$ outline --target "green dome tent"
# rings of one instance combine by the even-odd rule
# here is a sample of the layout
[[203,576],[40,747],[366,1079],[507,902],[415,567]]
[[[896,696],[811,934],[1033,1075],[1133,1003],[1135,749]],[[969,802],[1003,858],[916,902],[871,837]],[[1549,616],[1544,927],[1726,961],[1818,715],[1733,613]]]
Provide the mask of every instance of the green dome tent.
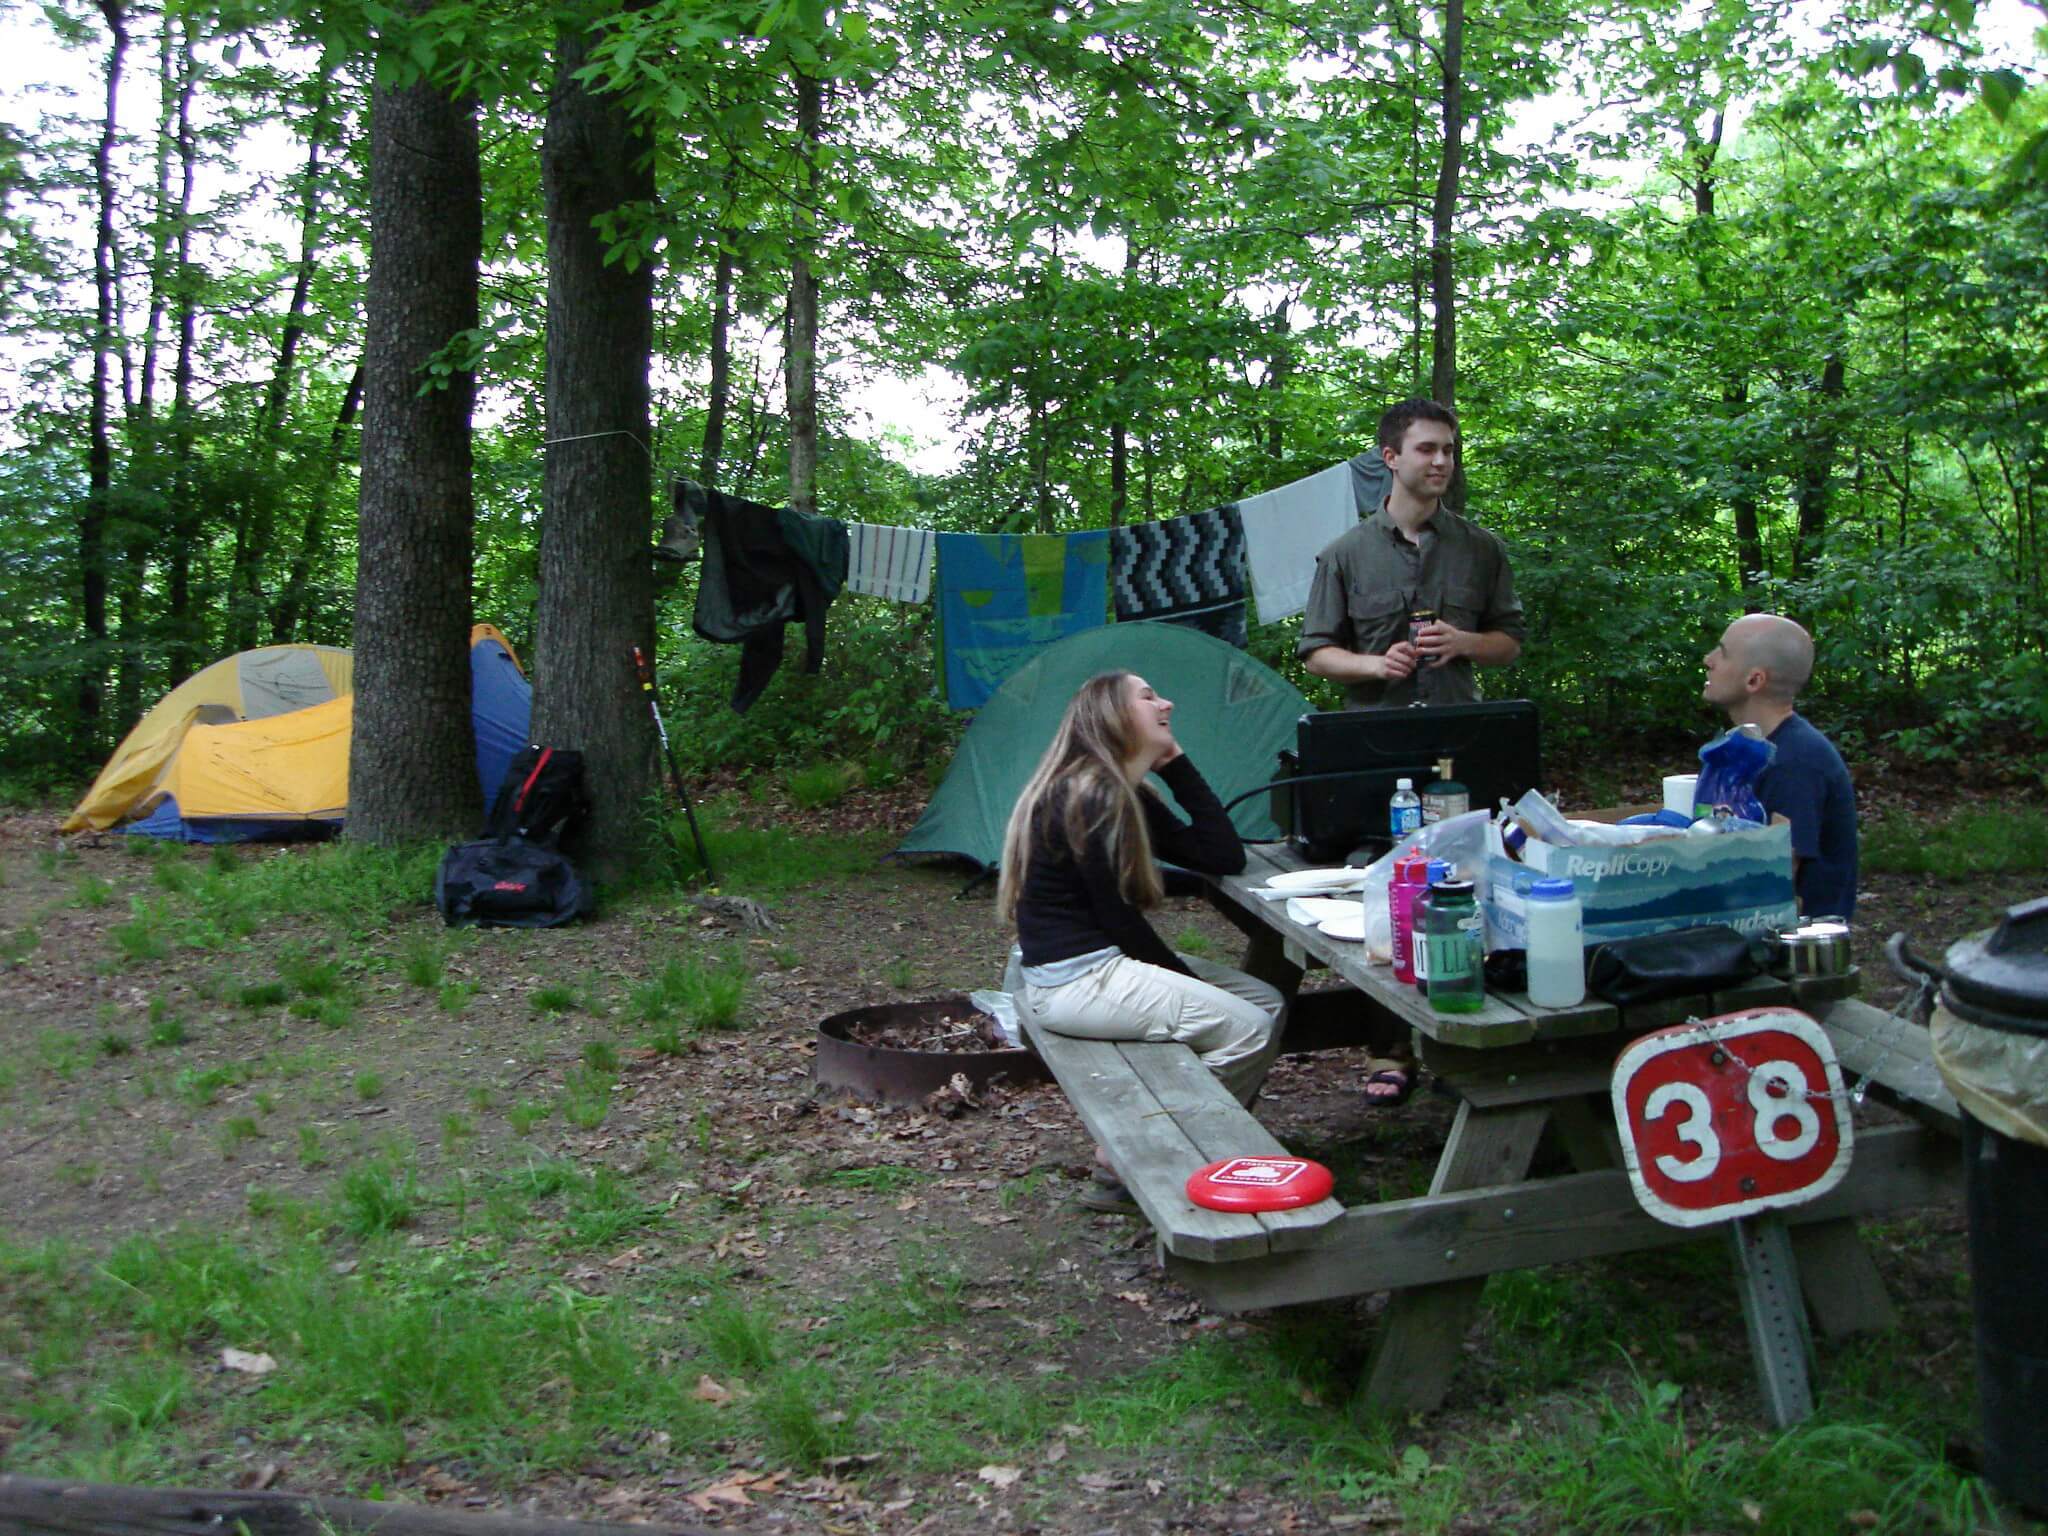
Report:
[[[1224,802],[1276,777],[1278,752],[1295,746],[1295,721],[1310,708],[1300,693],[1279,674],[1237,648],[1187,627],[1141,621],[1100,627],[1057,641],[1008,678],[978,713],[925,812],[894,855],[958,855],[990,870],[999,862],[1002,835],[1011,810],[1079,686],[1101,671],[1135,671],[1175,704],[1174,735]],[[1278,836],[1265,796],[1254,796],[1233,809],[1232,821],[1247,839]]]

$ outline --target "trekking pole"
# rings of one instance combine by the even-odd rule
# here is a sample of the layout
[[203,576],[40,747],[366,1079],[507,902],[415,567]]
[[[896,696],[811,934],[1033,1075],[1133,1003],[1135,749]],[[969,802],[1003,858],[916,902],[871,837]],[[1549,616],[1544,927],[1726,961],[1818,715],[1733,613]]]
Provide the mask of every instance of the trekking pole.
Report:
[[632,652],[640,684],[647,699],[663,752],[670,770],[673,787],[683,807],[697,853],[704,868],[707,880],[714,886],[717,882],[711,859],[696,820],[659,707],[651,671],[641,648],[635,645]]

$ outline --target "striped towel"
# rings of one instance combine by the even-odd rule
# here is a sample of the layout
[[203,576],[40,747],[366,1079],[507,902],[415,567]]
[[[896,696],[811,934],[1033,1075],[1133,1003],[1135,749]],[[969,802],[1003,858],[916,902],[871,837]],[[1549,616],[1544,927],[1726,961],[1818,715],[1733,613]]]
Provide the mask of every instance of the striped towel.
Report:
[[858,523],[846,524],[851,538],[850,566],[846,586],[852,591],[905,603],[922,604],[930,598],[935,535],[928,530]]

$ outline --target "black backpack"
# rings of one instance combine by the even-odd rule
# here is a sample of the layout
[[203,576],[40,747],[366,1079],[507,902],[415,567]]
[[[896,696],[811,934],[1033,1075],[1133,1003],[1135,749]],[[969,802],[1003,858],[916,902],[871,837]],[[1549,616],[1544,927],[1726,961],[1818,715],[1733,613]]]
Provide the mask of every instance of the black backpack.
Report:
[[454,845],[447,850],[436,875],[435,900],[447,926],[552,927],[586,916],[593,906],[593,893],[571,863],[556,849],[515,836]]
[[584,784],[583,756],[580,751],[532,744],[514,756],[494,801],[485,828],[492,838],[516,837],[552,848],[574,834],[590,812],[590,800]]

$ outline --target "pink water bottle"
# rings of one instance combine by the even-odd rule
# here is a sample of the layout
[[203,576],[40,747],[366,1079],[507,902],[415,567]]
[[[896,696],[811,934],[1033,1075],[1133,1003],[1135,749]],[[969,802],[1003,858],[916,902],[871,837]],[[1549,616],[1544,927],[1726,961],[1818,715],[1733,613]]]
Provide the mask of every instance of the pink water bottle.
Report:
[[1416,854],[1396,861],[1388,891],[1392,966],[1396,980],[1412,986],[1415,981],[1412,947],[1413,918],[1416,899],[1426,889],[1429,861],[1424,855]]

